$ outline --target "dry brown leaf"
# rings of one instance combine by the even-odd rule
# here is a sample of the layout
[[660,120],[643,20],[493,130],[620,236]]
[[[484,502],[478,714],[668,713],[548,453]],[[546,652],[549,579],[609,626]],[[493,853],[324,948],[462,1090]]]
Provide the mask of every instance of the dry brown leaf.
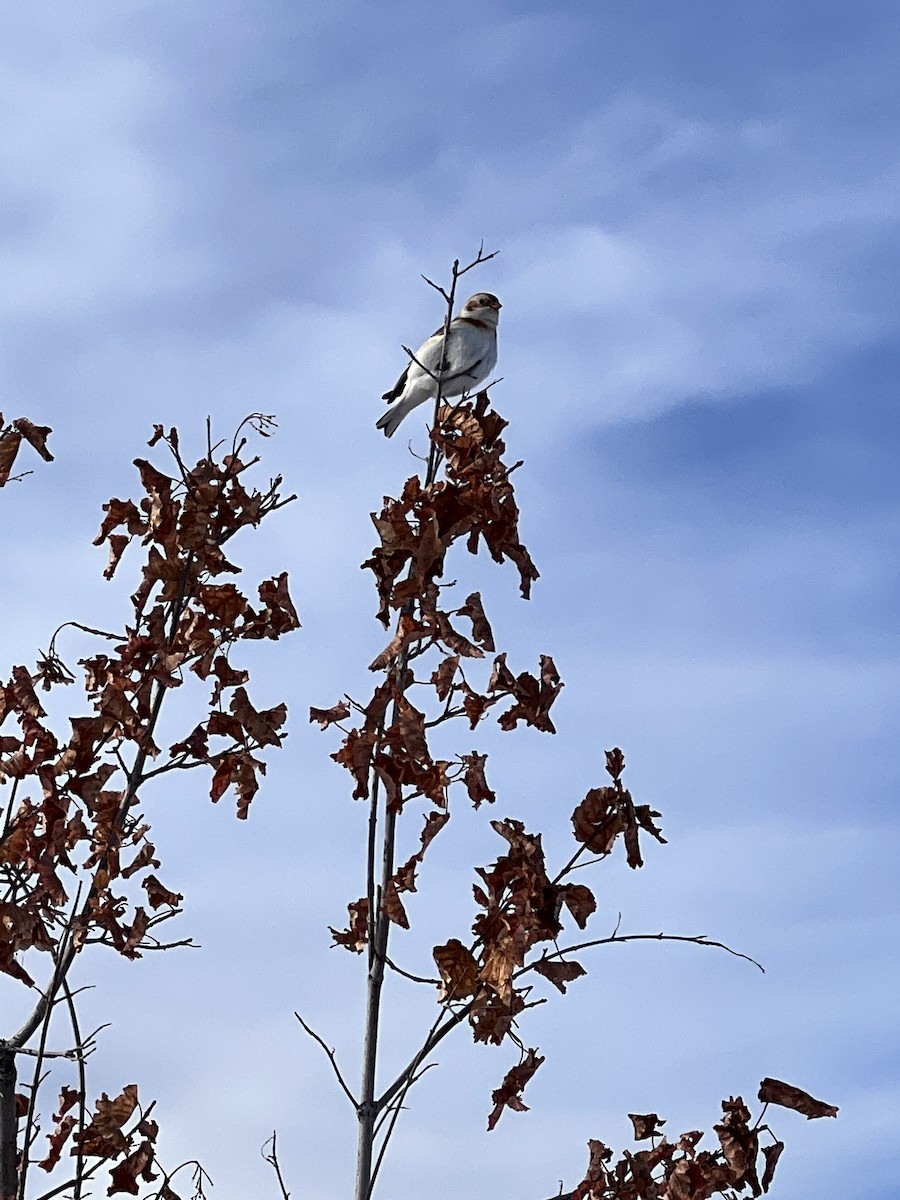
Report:
[[838,1107],[815,1099],[808,1093],[794,1086],[772,1078],[766,1078],[761,1083],[758,1097],[761,1102],[776,1104],[800,1112],[809,1119],[824,1117],[836,1117],[839,1111]]

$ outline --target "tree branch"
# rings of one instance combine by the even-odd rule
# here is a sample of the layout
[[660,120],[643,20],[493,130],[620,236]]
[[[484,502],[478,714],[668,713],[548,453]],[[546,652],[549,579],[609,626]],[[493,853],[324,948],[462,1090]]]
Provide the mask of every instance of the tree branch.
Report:
[[358,1110],[359,1105],[345,1081],[336,1063],[336,1053],[334,1049],[328,1047],[319,1034],[309,1026],[295,1010],[295,1016],[306,1033],[319,1044],[328,1058],[339,1084],[355,1110]]
[[641,940],[678,942],[720,949],[733,956],[747,961],[765,973],[765,968],[756,960],[749,956],[733,949],[723,942],[708,939],[705,935],[673,935],[660,932],[656,934],[641,934],[621,935],[616,933],[605,938],[594,939],[555,950],[524,966],[512,975],[515,980],[534,969],[538,963],[560,958],[568,954],[573,954],[585,949],[603,945]]
[[[274,1131],[270,1138],[264,1143],[261,1149],[261,1153],[264,1160],[271,1165],[274,1169],[283,1200],[290,1200],[290,1194],[287,1190],[284,1182],[277,1156],[276,1139],[276,1131]],[[271,1143],[271,1149],[270,1153],[266,1154],[265,1149]]]

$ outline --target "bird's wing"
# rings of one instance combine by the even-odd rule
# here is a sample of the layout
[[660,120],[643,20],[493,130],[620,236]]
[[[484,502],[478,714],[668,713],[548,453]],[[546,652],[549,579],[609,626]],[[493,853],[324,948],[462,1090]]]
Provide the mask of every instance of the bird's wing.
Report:
[[445,345],[443,335],[443,328],[430,338],[420,349],[416,356],[421,364],[446,384],[471,375],[483,361],[486,351],[484,340],[469,324],[456,319],[450,324]]
[[[424,342],[415,353],[415,362],[446,385],[473,375],[484,359],[486,351],[483,341],[469,324],[456,319],[450,324],[445,343],[443,326]],[[411,360],[393,388],[381,397],[389,403],[398,398],[404,391],[413,364]]]
[[392,389],[383,394],[382,399],[388,403],[392,402],[400,396],[404,391],[409,373],[409,364],[399,377],[397,381]]
[[[436,367],[443,330],[443,325],[420,347],[415,356],[418,361],[427,367],[431,371],[435,371]],[[406,386],[412,362],[409,362],[392,389],[382,395],[382,399],[390,403],[401,396]],[[426,359],[434,357],[435,366],[431,365]]]

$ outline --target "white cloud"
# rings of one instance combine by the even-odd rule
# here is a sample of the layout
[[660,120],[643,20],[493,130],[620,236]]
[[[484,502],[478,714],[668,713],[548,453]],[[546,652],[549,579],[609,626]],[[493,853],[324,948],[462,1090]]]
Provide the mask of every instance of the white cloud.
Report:
[[[260,687],[292,701],[292,737],[245,829],[193,791],[196,808],[162,802],[160,849],[212,946],[188,966],[138,964],[96,998],[120,1013],[106,1073],[129,1061],[133,1005],[148,1009],[141,1054],[155,1058],[161,1120],[207,1144],[216,1181],[258,1190],[254,1119],[277,1121],[298,1188],[337,1195],[328,1157],[347,1156],[349,1113],[338,1124],[326,1068],[313,1070],[289,1010],[307,992],[343,1035],[359,998],[321,930],[356,888],[336,862],[362,821],[329,757],[335,741],[308,730],[304,708],[365,687],[377,629],[370,580],[357,569],[372,540],[367,513],[415,464],[371,428],[406,343],[432,329],[440,303],[418,279],[485,242],[503,254],[476,276],[505,300],[500,359],[516,447],[528,445],[523,532],[543,538],[545,578],[530,611],[481,559],[498,639],[555,653],[567,679],[558,739],[501,739],[489,778],[506,784],[502,808],[556,823],[557,846],[580,788],[596,784],[605,737],[624,742],[637,795],[662,807],[674,837],[643,874],[616,867],[603,904],[678,919],[770,948],[782,975],[758,988],[735,963],[644,955],[602,960],[567,1012],[611,1013],[617,1036],[591,1061],[563,1018],[536,1025],[556,1047],[530,1116],[509,1121],[496,1140],[474,1140],[500,1060],[461,1050],[422,1095],[450,1098],[417,1108],[396,1160],[397,1196],[455,1172],[462,1129],[474,1187],[524,1189],[544,1170],[571,1175],[586,1136],[626,1135],[618,1097],[657,1087],[687,1124],[715,1115],[719,1087],[753,1086],[771,1050],[839,1085],[826,1098],[847,1106],[838,1140],[788,1129],[789,1150],[815,1182],[790,1175],[794,1197],[813,1195],[831,1145],[852,1160],[893,1095],[856,1066],[833,1066],[834,1052],[881,1036],[894,966],[874,958],[873,939],[890,933],[879,910],[894,856],[882,798],[895,763],[891,737],[898,685],[889,638],[865,640],[861,607],[874,596],[889,604],[892,513],[831,518],[799,525],[788,511],[747,515],[756,532],[730,541],[710,494],[685,509],[665,479],[626,480],[628,528],[613,537],[602,522],[622,483],[585,455],[558,464],[559,446],[601,422],[645,419],[700,396],[716,399],[823,378],[842,357],[895,330],[892,284],[870,273],[872,257],[889,255],[898,197],[891,132],[817,127],[817,100],[733,115],[708,98],[660,99],[649,74],[617,93],[601,86],[538,129],[510,116],[544,76],[563,98],[577,24],[500,14],[439,103],[429,58],[400,62],[437,31],[459,49],[467,36],[424,17],[400,48],[355,43],[349,61],[339,31],[361,8],[306,19],[290,69],[297,30],[248,17],[202,44],[188,40],[172,6],[144,3],[91,19],[58,4],[12,21],[0,92],[17,113],[0,143],[7,193],[0,255],[9,338],[7,390],[38,420],[49,407],[58,458],[4,499],[5,628],[25,647],[80,605],[96,603],[87,555],[72,542],[95,529],[98,499],[123,490],[151,421],[176,422],[195,445],[207,410],[223,434],[249,409],[279,412],[283,431],[264,453],[302,501],[273,519],[270,540],[247,551],[252,570],[289,567],[305,630],[279,648],[261,647]],[[438,847],[430,881],[470,892],[464,852],[493,842],[463,817]],[[184,987],[203,1026],[166,1037],[167,1005]],[[120,13],[148,20],[157,36],[142,42],[117,23]],[[663,1056],[642,1038],[641,1016],[665,1024]],[[879,1004],[862,1004],[863,973],[878,966]],[[285,936],[305,953],[284,964]],[[267,60],[267,39],[278,40],[278,71]],[[733,1005],[743,1013],[743,1034],[732,1037]],[[559,474],[584,469],[579,485]]]

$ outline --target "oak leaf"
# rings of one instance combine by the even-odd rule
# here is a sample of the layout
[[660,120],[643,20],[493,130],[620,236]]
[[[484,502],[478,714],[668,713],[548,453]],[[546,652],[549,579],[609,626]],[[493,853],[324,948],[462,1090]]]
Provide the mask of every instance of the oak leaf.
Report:
[[155,1155],[153,1146],[150,1140],[143,1140],[131,1154],[113,1168],[110,1173],[111,1182],[107,1192],[108,1196],[119,1193],[139,1195],[138,1177],[148,1183],[158,1177],[152,1170]]
[[508,1071],[499,1088],[493,1091],[492,1098],[495,1107],[489,1116],[487,1126],[489,1131],[494,1129],[505,1107],[520,1112],[529,1111],[521,1098],[521,1094],[527,1084],[544,1061],[544,1057],[538,1055],[535,1049],[529,1049],[520,1064]]
[[350,709],[347,701],[341,700],[330,708],[324,709],[310,707],[309,714],[310,723],[318,722],[321,729],[325,729],[331,724],[345,720],[350,714]]
[[128,1141],[121,1128],[128,1121],[138,1104],[138,1090],[136,1084],[125,1085],[121,1094],[111,1101],[105,1091],[96,1102],[93,1116],[90,1122],[81,1133],[75,1135],[74,1142],[84,1155],[116,1158],[128,1149]]
[[837,1107],[815,1099],[808,1093],[794,1086],[772,1078],[766,1078],[761,1082],[758,1097],[762,1103],[773,1103],[799,1112],[809,1119],[824,1117],[836,1117],[839,1111]]
[[340,932],[329,926],[329,930],[334,939],[334,944],[343,946],[354,953],[361,953],[368,942],[369,901],[364,897],[359,900],[348,905],[348,911],[350,919],[347,929]]
[[452,939],[445,944],[433,947],[433,956],[442,980],[440,995],[441,1001],[457,1001],[474,994],[478,981],[478,964],[473,954],[457,939]]
[[567,984],[586,974],[585,970],[578,962],[544,959],[540,959],[534,965],[534,970],[554,985],[561,993],[565,994]]
[[665,1120],[660,1119],[656,1113],[642,1114],[635,1114],[629,1113],[628,1116],[634,1126],[634,1136],[636,1141],[644,1140],[661,1136],[661,1126],[665,1124]]

